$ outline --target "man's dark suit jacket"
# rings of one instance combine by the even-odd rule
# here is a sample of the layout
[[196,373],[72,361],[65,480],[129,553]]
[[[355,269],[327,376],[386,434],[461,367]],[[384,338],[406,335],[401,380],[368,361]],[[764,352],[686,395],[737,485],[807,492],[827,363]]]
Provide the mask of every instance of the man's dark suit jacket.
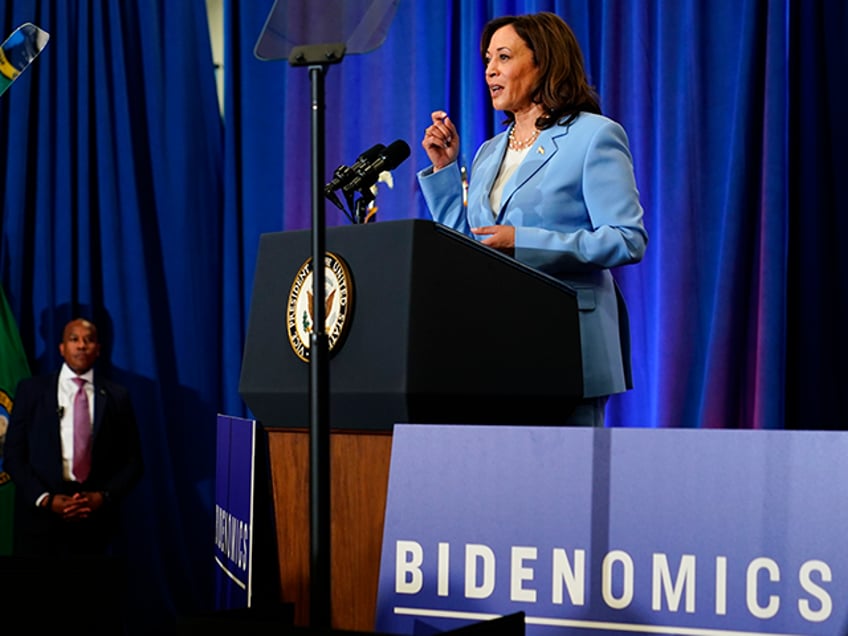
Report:
[[[63,480],[60,432],[60,415],[57,396],[59,372],[48,375],[24,379],[17,387],[4,450],[4,466],[15,484],[17,498],[15,540],[18,552],[49,553],[74,549],[68,542],[67,530],[71,531],[71,542],[83,537],[87,545],[85,551],[98,548],[109,539],[115,519],[116,504],[125,496],[141,477],[143,466],[138,429],[130,398],[127,389],[94,372],[94,414],[92,455],[90,476],[83,484]],[[86,522],[71,524],[59,521],[56,515],[34,505],[41,493],[70,494],[79,491],[102,491],[107,499],[105,505]]]

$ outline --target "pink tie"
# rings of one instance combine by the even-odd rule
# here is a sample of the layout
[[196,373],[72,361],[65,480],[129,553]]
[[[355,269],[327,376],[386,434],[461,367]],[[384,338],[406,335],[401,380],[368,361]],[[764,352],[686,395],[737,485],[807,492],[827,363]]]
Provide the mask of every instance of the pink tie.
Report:
[[78,390],[74,398],[74,440],[73,469],[74,475],[79,482],[83,482],[88,478],[91,464],[91,439],[92,435],[91,422],[88,399],[85,387],[86,379],[77,377],[72,380],[77,384]]

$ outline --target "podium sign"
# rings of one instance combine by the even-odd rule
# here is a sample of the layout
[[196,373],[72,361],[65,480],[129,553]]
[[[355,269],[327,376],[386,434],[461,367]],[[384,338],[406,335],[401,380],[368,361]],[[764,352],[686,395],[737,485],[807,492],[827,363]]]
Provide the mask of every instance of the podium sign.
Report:
[[254,476],[255,475],[257,426],[256,421],[222,415],[217,417],[217,450],[215,492],[215,546],[216,580],[215,585],[216,609],[251,608],[253,588]]
[[845,634],[848,627],[848,543],[843,536],[848,523],[848,434],[833,432],[619,429],[401,425],[395,426],[382,550],[376,630],[396,634],[427,633],[518,611],[526,612],[527,634],[685,634],[689,636],[822,635]]

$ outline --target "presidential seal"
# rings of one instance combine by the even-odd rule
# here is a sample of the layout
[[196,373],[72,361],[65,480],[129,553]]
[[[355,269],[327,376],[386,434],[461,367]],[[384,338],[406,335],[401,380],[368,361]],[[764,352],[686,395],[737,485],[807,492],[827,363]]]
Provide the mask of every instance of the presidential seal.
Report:
[[[324,259],[325,277],[325,328],[330,352],[340,345],[347,330],[352,310],[352,279],[347,266],[341,258],[333,253],[327,252]],[[310,257],[299,269],[291,286],[287,303],[286,326],[288,338],[293,351],[303,361],[309,361],[310,339],[314,329],[313,310],[313,282],[312,261]]]

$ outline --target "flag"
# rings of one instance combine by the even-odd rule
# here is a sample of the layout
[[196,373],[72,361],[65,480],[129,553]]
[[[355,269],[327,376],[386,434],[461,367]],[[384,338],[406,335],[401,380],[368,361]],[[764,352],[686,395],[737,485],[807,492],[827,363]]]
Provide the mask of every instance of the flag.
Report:
[[1,286],[0,289],[0,555],[11,554],[12,536],[12,519],[14,496],[14,487],[7,473],[3,472],[3,450],[9,419],[13,406],[14,396],[18,381],[30,375],[29,365],[21,341],[17,325]]
[[11,84],[31,63],[46,45],[49,38],[49,34],[33,24],[25,23],[16,29],[0,46],[0,96]]

